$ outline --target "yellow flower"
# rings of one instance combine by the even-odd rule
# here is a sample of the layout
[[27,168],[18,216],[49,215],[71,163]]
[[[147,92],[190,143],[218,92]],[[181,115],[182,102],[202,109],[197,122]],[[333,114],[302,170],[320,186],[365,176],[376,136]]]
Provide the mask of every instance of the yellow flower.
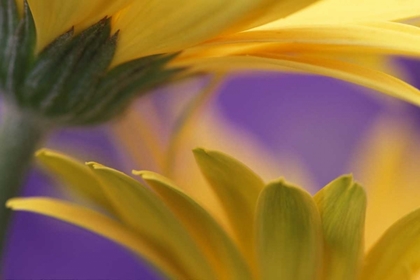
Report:
[[34,18],[37,32],[37,50],[40,51],[54,39],[74,26],[77,33],[107,16],[112,16],[112,33],[120,31],[117,48],[112,64],[114,66],[134,59],[162,53],[181,53],[171,64],[172,67],[189,67],[189,74],[200,72],[223,72],[242,69],[262,69],[282,71],[305,72],[329,76],[359,84],[415,103],[420,105],[420,95],[418,90],[390,74],[385,74],[386,69],[378,63],[370,63],[385,55],[405,55],[418,57],[420,53],[420,29],[410,25],[396,22],[415,18],[420,15],[420,2],[416,0],[357,0],[353,1],[333,0],[240,0],[224,1],[220,0],[170,1],[96,0],[85,1],[81,0],[28,0]]
[[101,206],[109,213],[111,217],[85,207],[49,198],[11,199],[7,205],[13,209],[36,212],[66,221],[102,235],[127,247],[154,266],[164,276],[170,279],[364,279],[410,279],[419,268],[420,254],[420,210],[414,211],[393,224],[366,255],[363,249],[363,241],[366,199],[364,190],[349,176],[340,177],[329,184],[313,196],[301,189],[279,180],[265,184],[260,177],[240,162],[220,152],[197,149],[193,152],[201,171],[221,201],[230,224],[230,229],[223,227],[198,203],[169,180],[155,173],[146,171],[136,172],[147,183],[147,187],[123,173],[96,163],[81,164],[70,158],[52,151],[43,150],[38,153],[38,159],[48,169]]

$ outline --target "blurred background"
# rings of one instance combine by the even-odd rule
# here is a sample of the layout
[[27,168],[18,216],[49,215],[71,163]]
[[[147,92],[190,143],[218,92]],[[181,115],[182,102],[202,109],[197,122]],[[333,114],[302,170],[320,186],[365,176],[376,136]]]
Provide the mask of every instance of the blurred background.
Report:
[[[420,109],[406,103],[361,87],[324,77],[273,73],[245,73],[228,77],[215,86],[210,79],[195,79],[160,89],[152,95],[139,99],[125,116],[111,124],[95,128],[63,129],[52,134],[46,147],[70,154],[82,161],[96,161],[128,173],[133,169],[146,169],[164,173],[181,185],[192,188],[204,183],[194,166],[191,150],[198,146],[222,151],[233,156],[247,164],[267,181],[281,177],[305,188],[312,193],[340,175],[350,173],[365,186],[369,194],[368,227],[367,246],[396,218],[420,205],[420,191],[416,169],[420,164],[419,136],[420,128]],[[158,279],[127,250],[101,237],[63,222],[29,213],[15,213],[4,265],[6,279],[34,279],[39,278],[60,279]],[[49,196],[76,200],[55,181],[35,165],[24,190],[24,196]],[[397,60],[407,79],[420,87],[420,63],[411,61]],[[200,202],[214,199],[204,189],[197,198]],[[187,123],[182,122],[193,104],[199,104]],[[203,93],[200,100],[197,94],[205,88],[215,94]]]

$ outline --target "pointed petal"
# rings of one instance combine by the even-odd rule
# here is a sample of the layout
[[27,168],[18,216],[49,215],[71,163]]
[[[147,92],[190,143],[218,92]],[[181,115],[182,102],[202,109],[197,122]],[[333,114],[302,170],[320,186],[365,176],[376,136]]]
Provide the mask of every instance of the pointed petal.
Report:
[[190,279],[214,279],[215,276],[207,261],[187,231],[173,214],[159,198],[151,191],[132,178],[118,171],[93,163],[89,163],[92,170],[100,179],[122,222],[162,250],[171,259],[173,263],[180,267]]
[[228,1],[220,0],[198,0],[194,1],[182,0],[175,1],[149,0],[148,2],[136,1],[120,14],[114,25],[114,31],[121,30],[118,47],[115,58],[114,65],[136,58],[148,55],[172,52],[177,52],[218,35],[222,33],[240,31],[278,18],[282,18],[316,1],[314,0],[232,0]]
[[262,179],[247,167],[238,161],[222,153],[215,151],[211,151],[198,148],[194,150],[194,155],[201,171],[219,198],[233,227],[238,242],[245,255],[251,258],[253,254],[253,229],[254,213],[258,197],[260,192],[264,186]]
[[177,272],[177,268],[154,250],[146,240],[140,238],[135,234],[124,226],[112,219],[89,209],[58,200],[46,198],[29,198],[25,199],[12,199],[7,202],[7,206],[13,210],[22,211],[28,211],[52,217],[80,227],[95,233],[122,245],[131,250],[152,264],[168,277],[168,279],[179,279],[183,276]]
[[219,279],[252,279],[251,273],[239,251],[236,246],[221,227],[209,214],[206,210],[167,179],[155,173],[146,171],[133,172],[139,175],[161,196],[165,203],[176,215],[196,241],[202,251],[216,269]]
[[366,206],[366,195],[362,187],[354,183],[352,176],[342,176],[329,184],[317,193],[314,198],[320,213],[323,228],[324,238],[324,264],[323,275],[325,280],[345,279],[352,280],[356,280],[360,271],[362,258],[364,253],[363,246],[364,225]]
[[307,193],[300,189],[286,184],[282,181],[276,181],[268,185],[263,191],[258,201],[258,205],[256,215],[257,237],[257,247],[262,276],[263,279],[302,280],[319,279],[322,265],[322,232],[321,223],[318,211],[312,197]]
[[369,252],[366,258],[362,276],[362,280],[389,280],[412,279],[415,274],[420,271],[420,210],[416,210],[402,218],[387,230],[375,245]]
[[51,150],[45,149],[41,149],[35,154],[38,161],[43,167],[56,176],[66,184],[69,186],[70,191],[82,196],[102,207],[111,213],[115,212],[110,202],[106,196],[98,179],[89,168],[75,160],[67,156]]
[[40,51],[57,37],[70,29],[74,26],[76,32],[80,31],[95,23],[106,16],[108,17],[112,16],[121,9],[129,4],[133,0],[115,0],[111,1],[105,0],[91,0],[87,1],[83,0],[68,0],[64,1],[60,0],[28,0],[34,19],[37,31],[37,51]]
[[377,20],[392,21],[416,17],[420,16],[420,2],[416,0],[408,0],[404,1],[396,0],[356,0],[352,1],[332,0],[323,0],[298,12],[293,14],[284,20],[279,20],[268,24],[262,27],[263,29],[294,25],[297,26],[311,24],[332,24],[358,22],[368,22]]

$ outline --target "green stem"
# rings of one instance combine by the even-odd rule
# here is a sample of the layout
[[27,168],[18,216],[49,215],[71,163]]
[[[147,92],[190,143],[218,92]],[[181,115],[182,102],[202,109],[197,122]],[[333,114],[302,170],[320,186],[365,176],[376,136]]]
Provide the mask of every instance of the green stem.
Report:
[[36,148],[46,130],[45,126],[40,123],[38,119],[30,115],[22,113],[11,107],[4,106],[2,111],[2,117],[0,127],[0,256],[3,255],[7,237],[7,232],[11,211],[4,206],[7,200],[19,194],[22,185],[24,181]]

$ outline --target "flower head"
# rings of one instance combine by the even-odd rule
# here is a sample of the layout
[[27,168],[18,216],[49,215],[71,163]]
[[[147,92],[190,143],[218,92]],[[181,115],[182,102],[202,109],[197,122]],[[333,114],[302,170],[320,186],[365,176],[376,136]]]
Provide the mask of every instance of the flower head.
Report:
[[12,199],[7,205],[16,210],[32,211],[57,218],[85,228],[122,244],[149,262],[165,276],[171,279],[372,279],[410,279],[418,270],[420,239],[420,228],[418,222],[420,210],[415,211],[402,218],[388,229],[365,256],[363,246],[363,240],[366,199],[364,190],[349,176],[340,177],[326,186],[313,197],[304,190],[279,180],[266,184],[250,169],[236,160],[222,153],[196,148],[195,154],[198,165],[224,207],[229,223],[227,227],[222,226],[208,211],[168,179],[155,173],[146,171],[136,172],[147,183],[148,188],[127,175],[96,163],[89,163],[85,166],[70,158],[51,151],[43,150],[38,153],[38,159],[48,168],[107,211],[110,217],[90,209],[54,199],[42,198]]
[[383,4],[375,0],[361,1],[356,5],[338,0],[285,0],[207,1],[144,1],[122,0],[115,1],[97,0],[88,1],[78,0],[61,1],[55,0],[2,0],[0,10],[1,23],[0,36],[0,90],[14,105],[55,123],[70,125],[99,123],[112,118],[124,109],[132,98],[164,83],[200,73],[225,73],[232,70],[253,69],[300,72],[306,72],[334,77],[363,85],[420,105],[419,90],[385,72],[390,69],[382,63],[384,55],[400,55],[419,57],[420,29],[411,25],[395,22],[418,17],[420,13],[420,4],[414,0],[406,1],[388,0]]
[[359,84],[420,104],[418,90],[392,76],[385,73],[386,68],[380,63],[370,63],[386,55],[398,55],[419,56],[420,29],[400,22],[420,16],[420,5],[418,1],[376,0],[360,0],[356,3],[337,0],[285,0],[281,1],[271,0],[221,1],[148,1],[148,2],[124,0],[115,1],[97,0],[91,1],[73,0],[68,2],[43,0],[28,0],[33,13],[38,35],[37,50],[41,50],[55,38],[73,27],[78,32],[107,16],[112,18],[112,33],[119,31],[119,40],[112,64],[114,66],[139,58],[157,54],[180,53],[171,63],[171,67],[189,67],[189,74],[200,72],[222,72],[244,69],[264,69],[281,71],[306,72],[334,77]]

